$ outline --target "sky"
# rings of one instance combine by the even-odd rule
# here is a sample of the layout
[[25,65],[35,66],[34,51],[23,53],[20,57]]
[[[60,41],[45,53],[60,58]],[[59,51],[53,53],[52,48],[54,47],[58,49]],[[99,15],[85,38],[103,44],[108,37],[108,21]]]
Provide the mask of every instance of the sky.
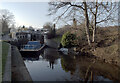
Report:
[[[46,22],[50,22],[54,23],[53,21],[54,17],[48,16],[46,15],[50,12],[48,12],[49,4],[48,6],[48,1],[44,0],[46,1],[43,0],[43,2],[7,2],[9,1],[5,2],[0,2],[0,9],[7,9],[11,12],[12,12],[15,17],[15,21],[17,26],[21,26],[25,25],[27,27],[32,26],[34,28],[38,29],[43,27],[43,26]],[[59,27],[60,23],[58,23],[56,27]],[[104,25],[106,24],[101,24]],[[117,12],[116,14],[118,14]],[[110,24],[112,24],[111,22]]]
[[48,16],[47,17],[48,12],[48,8],[49,8],[48,2],[4,2],[0,3],[0,9],[7,9],[11,12],[12,12],[15,17],[15,21],[17,26],[24,26],[22,25],[28,26],[26,27],[33,26],[35,28],[42,28],[45,23],[48,22],[52,22],[52,17]]

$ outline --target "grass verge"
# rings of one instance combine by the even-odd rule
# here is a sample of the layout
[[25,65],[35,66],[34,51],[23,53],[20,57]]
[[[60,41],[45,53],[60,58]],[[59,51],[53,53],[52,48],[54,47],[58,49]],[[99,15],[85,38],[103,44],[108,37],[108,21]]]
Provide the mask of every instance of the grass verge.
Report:
[[9,48],[9,44],[5,42],[2,42],[2,76],[4,74],[5,66],[7,58]]

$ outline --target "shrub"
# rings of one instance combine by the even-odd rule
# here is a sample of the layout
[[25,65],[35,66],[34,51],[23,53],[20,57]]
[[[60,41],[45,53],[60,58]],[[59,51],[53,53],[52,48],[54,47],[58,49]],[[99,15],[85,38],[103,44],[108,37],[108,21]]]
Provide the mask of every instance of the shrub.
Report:
[[63,34],[61,42],[62,46],[65,47],[70,48],[76,46],[76,41],[75,43],[76,39],[76,35],[69,32],[65,32],[67,33]]

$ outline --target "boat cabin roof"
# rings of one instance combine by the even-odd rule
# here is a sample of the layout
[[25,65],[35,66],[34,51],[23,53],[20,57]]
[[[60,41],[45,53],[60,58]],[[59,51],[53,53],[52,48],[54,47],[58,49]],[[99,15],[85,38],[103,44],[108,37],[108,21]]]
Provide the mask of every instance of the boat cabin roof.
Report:
[[31,45],[41,45],[39,41],[28,41],[28,43],[26,44]]

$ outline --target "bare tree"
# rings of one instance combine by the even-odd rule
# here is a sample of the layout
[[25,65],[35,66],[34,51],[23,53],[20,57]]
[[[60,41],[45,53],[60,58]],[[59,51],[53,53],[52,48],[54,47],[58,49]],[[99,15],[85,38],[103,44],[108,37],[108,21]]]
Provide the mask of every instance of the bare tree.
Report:
[[87,3],[86,2],[82,2],[78,3],[79,2],[75,3],[77,2],[50,2],[49,4],[51,7],[49,9],[50,14],[48,15],[52,15],[58,12],[58,10],[62,9],[63,12],[61,13],[62,14],[57,17],[57,21],[63,16],[65,16],[65,18],[71,17],[69,16],[73,14],[71,13],[75,10],[72,9],[76,8],[76,10],[80,10],[85,13],[83,14],[85,17],[85,23],[86,27],[85,27],[87,39],[88,40],[88,44],[91,45],[90,39],[89,26],[89,19],[88,14]]
[[50,29],[54,28],[53,27],[53,24],[50,22],[46,22],[43,26],[43,28]]
[[[83,17],[83,18],[85,22],[86,27],[85,27],[87,39],[88,40],[88,44],[91,45],[90,36],[90,32],[89,30],[91,25],[92,29],[92,42],[95,42],[95,38],[96,28],[97,24],[100,24],[101,23],[115,20],[115,16],[113,15],[117,9],[118,8],[116,3],[114,2],[97,2],[99,1],[93,2],[89,2],[83,1],[85,2],[50,2],[49,5],[50,5],[49,12],[50,12],[49,15],[53,15],[57,13],[58,16],[55,18],[58,22],[61,18],[63,19],[64,17],[64,19],[68,18],[66,19],[73,17],[70,15],[74,15],[74,16],[76,15],[78,17]],[[75,14],[74,12],[79,12],[79,15],[77,15],[78,13]],[[58,10],[60,14],[59,16],[58,14]],[[77,18],[76,20],[78,21]]]
[[101,2],[95,1],[97,2],[92,2],[88,3],[88,8],[91,13],[92,17],[91,24],[90,24],[93,29],[92,32],[93,30],[92,41],[93,42],[95,42],[95,37],[97,24],[99,24],[103,22],[113,21],[116,20],[115,15],[113,15],[116,11],[118,8],[117,3],[113,2]]
[[47,29],[49,32],[50,33],[47,33],[49,38],[55,37],[56,33],[56,31],[55,26],[56,28],[55,24],[54,24],[50,22],[46,22],[43,26],[43,28]]
[[1,9],[3,10],[0,10],[0,16],[2,27],[2,31],[6,33],[7,32],[8,34],[10,26],[14,23],[14,15],[12,13],[5,9]]

